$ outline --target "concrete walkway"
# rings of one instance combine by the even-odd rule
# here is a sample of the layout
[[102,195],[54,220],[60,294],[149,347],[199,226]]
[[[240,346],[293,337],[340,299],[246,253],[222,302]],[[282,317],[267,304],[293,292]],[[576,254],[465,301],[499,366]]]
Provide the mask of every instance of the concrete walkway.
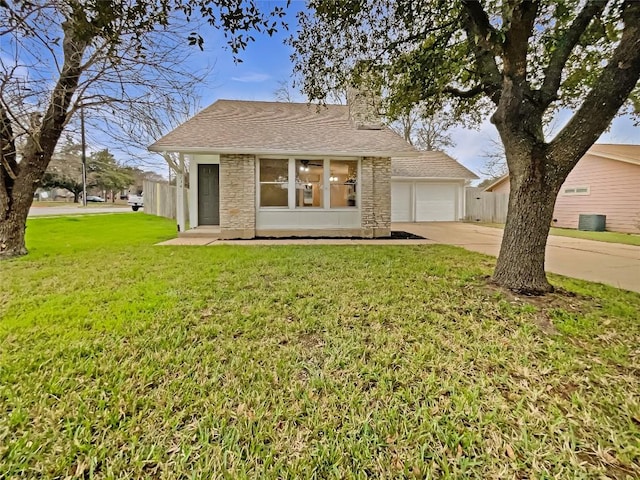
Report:
[[[556,236],[550,236],[547,245],[545,266],[547,271],[571,277],[608,284],[620,288],[640,292],[640,246],[635,246]],[[409,223],[393,224],[392,229],[410,232],[423,236],[438,243],[449,244],[494,256],[498,255],[502,238],[503,229],[464,223],[447,223],[434,222],[430,223]]]

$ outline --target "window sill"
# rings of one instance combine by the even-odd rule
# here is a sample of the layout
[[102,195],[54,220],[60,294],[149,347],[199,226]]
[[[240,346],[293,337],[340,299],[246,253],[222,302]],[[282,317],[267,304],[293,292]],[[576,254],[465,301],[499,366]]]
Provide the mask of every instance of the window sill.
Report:
[[333,208],[315,207],[298,207],[294,208],[284,207],[259,207],[257,211],[288,211],[293,212],[316,211],[331,212],[347,211],[349,212],[358,211],[361,209],[358,207],[337,207]]

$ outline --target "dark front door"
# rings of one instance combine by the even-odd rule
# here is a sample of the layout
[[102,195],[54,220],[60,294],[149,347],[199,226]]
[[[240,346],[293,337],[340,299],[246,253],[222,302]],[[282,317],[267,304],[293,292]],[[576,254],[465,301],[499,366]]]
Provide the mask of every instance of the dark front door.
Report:
[[215,164],[198,164],[198,225],[219,225],[219,165]]

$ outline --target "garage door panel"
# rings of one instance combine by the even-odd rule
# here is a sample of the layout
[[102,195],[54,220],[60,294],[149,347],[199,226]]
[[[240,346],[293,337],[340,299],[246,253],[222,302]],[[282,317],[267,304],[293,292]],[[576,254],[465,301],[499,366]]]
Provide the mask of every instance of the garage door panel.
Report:
[[393,222],[408,222],[412,221],[411,214],[412,214],[411,201],[411,190],[412,184],[408,183],[396,183],[391,184],[391,218]]
[[456,221],[456,205],[457,187],[453,185],[417,183],[415,188],[416,204],[416,221]]

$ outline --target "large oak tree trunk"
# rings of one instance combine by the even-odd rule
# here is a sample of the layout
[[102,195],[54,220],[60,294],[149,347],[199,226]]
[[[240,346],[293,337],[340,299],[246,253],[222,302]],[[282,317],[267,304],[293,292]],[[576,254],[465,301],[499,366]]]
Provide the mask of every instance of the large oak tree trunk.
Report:
[[82,59],[90,38],[82,38],[75,35],[72,22],[68,21],[63,24],[65,37],[62,43],[64,61],[59,78],[53,89],[50,101],[41,117],[40,112],[32,112],[30,130],[22,154],[22,160],[18,162],[13,128],[7,111],[0,105],[0,259],[27,254],[25,242],[26,219],[36,190],[40,184],[68,118],[70,105],[77,88],[82,69]]
[[[25,242],[26,223],[29,211],[33,201],[33,197],[40,183],[42,170],[34,168],[23,168],[18,177],[12,184],[10,189],[3,189],[4,210],[0,216],[0,259],[23,255],[27,253]],[[27,165],[34,165],[37,161],[26,155],[23,161]]]
[[27,254],[25,243],[25,238],[26,222],[28,214],[32,201],[29,201],[21,195],[17,198],[12,198],[11,207],[8,211],[6,216],[0,222],[0,257],[13,257]]
[[[545,272],[545,250],[558,190],[557,181],[551,182],[539,171],[532,169],[526,169],[522,173],[510,175],[511,192],[509,198],[509,206],[502,244],[493,278],[497,283],[514,291],[530,295],[538,295],[553,291],[553,287],[548,282]],[[535,164],[530,159],[529,164]]]
[[[593,17],[597,16],[603,5],[595,3],[585,8],[555,52],[546,70],[544,83],[540,89],[533,91],[527,79],[528,43],[535,24],[536,2],[515,2],[514,16],[517,20],[506,34],[502,52],[502,83],[495,96],[497,108],[492,119],[500,134],[506,152],[511,187],[509,207],[502,245],[493,278],[498,284],[511,290],[534,295],[544,294],[553,290],[545,275],[545,250],[557,194],[562,184],[575,165],[607,127],[636,86],[640,75],[640,2],[625,1],[622,6],[622,17],[625,27],[616,49],[577,111],[563,128],[550,142],[546,142],[542,126],[545,111],[557,100],[564,66],[573,48]],[[476,2],[468,2],[468,6],[477,6]]]

